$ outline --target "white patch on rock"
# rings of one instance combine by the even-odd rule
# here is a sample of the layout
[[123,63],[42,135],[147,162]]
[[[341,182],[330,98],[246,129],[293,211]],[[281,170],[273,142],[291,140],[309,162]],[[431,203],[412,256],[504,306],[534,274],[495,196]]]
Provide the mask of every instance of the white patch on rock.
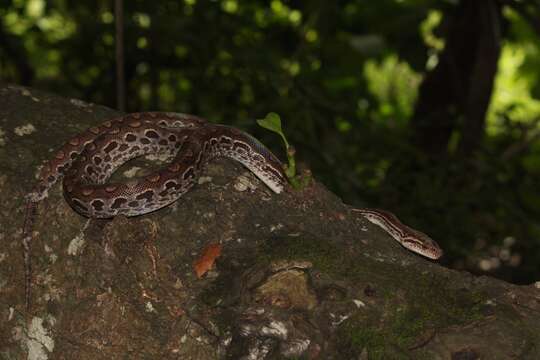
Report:
[[16,127],[14,130],[14,133],[19,136],[29,135],[30,134],[36,131],[36,129],[33,124],[28,123],[28,124]]
[[84,233],[84,232],[88,227],[90,223],[90,219],[88,219],[80,232],[76,237],[71,240],[68,246],[67,253],[70,255],[74,256],[78,255],[85,244]]
[[286,326],[283,322],[275,320],[272,320],[268,326],[263,326],[261,329],[260,333],[265,336],[270,336],[275,337],[281,339],[287,339],[288,335],[288,331]]
[[156,311],[154,307],[153,308],[153,304],[149,301],[147,303],[146,301],[145,307],[145,311],[149,313],[156,313]]
[[239,175],[235,180],[233,187],[238,191],[241,192],[248,190],[253,191],[257,189],[257,185],[251,180],[251,178],[245,175]]
[[52,264],[56,263],[56,262],[58,258],[59,257],[55,254],[50,254],[49,257],[49,259]]
[[331,322],[332,326],[339,326],[342,322],[346,320],[351,316],[350,314],[344,315],[336,315],[332,313],[330,313],[330,317],[336,320],[334,320]]
[[208,176],[202,176],[198,178],[198,183],[199,185],[210,182],[212,181],[212,177]]
[[211,211],[209,212],[205,212],[202,216],[203,219],[211,219],[215,218],[215,213]]
[[271,225],[270,228],[270,232],[274,232],[274,231],[282,229],[284,226],[283,224],[279,223],[275,225]]
[[68,246],[67,252],[69,255],[76,256],[85,244],[85,241],[81,233],[71,240]]
[[88,103],[82,100],[78,99],[72,99],[74,98],[70,99],[70,103],[78,107],[82,107],[85,108],[90,106],[91,104]]
[[[44,318],[34,317],[31,322],[28,329],[28,335],[26,339],[26,345],[28,349],[28,355],[27,360],[45,360],[49,358],[48,354],[52,352],[54,348],[54,340],[51,335],[49,330],[44,326]],[[47,322],[49,326],[54,326],[55,322],[54,318],[50,317]]]

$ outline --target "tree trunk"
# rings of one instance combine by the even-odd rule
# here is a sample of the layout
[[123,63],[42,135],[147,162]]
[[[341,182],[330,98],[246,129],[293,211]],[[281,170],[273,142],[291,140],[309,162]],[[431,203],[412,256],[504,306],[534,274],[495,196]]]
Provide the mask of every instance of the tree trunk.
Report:
[[[454,271],[406,251],[316,182],[306,189],[275,195],[242,167],[230,161],[217,161],[207,167],[196,186],[174,205],[142,217],[87,222],[66,204],[57,185],[40,207],[33,242],[33,308],[28,314],[24,308],[23,265],[20,240],[25,195],[31,190],[38,165],[54,154],[50,152],[75,134],[116,114],[111,110],[77,100],[59,98],[30,89],[0,85],[0,238],[3,245],[0,253],[1,305],[0,349],[4,358],[57,359],[226,359],[269,359],[302,357],[312,359],[434,358],[536,359],[540,357],[540,286],[517,286],[493,279]],[[212,270],[197,279],[192,266],[209,244],[220,244],[222,250]]]
[[477,150],[481,143],[485,127],[485,117],[492,91],[500,52],[501,30],[501,8],[495,0],[484,1],[461,1],[453,13],[448,15],[448,32],[445,42],[445,47],[439,58],[439,62],[432,71],[427,73],[420,87],[419,96],[411,124],[413,141],[425,154],[438,157],[447,155],[451,137],[459,135],[458,149],[462,155],[466,156]]

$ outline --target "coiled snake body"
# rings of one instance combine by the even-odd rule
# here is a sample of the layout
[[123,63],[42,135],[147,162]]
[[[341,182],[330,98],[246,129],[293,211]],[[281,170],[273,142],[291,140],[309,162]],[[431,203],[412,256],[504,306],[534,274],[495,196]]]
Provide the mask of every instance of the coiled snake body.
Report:
[[[92,218],[109,218],[119,215],[132,216],[144,214],[164,207],[176,200],[193,186],[202,167],[215,157],[229,157],[243,164],[276,193],[282,192],[288,185],[281,163],[268,149],[253,137],[235,128],[212,124],[196,116],[174,113],[147,112],[130,114],[107,121],[99,126],[93,127],[69,140],[41,170],[37,186],[28,196],[23,233],[23,240],[25,268],[26,306],[30,307],[31,264],[30,260],[32,229],[38,203],[46,197],[50,188],[63,177],[63,190],[66,201],[80,214]],[[113,172],[130,159],[143,155],[162,153],[174,156],[174,160],[165,167],[146,176],[122,183],[107,183]],[[388,213],[376,210],[358,210],[369,220],[379,225],[410,250],[431,258],[438,258],[442,253],[436,243],[429,239],[414,237],[406,241],[421,242],[423,247],[409,245],[394,235],[400,231],[411,230]]]

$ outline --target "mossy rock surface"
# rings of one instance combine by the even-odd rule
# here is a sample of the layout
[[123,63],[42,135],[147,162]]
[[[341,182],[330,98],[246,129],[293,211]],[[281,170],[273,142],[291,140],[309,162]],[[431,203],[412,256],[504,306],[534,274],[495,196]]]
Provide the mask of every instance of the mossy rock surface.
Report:
[[[316,181],[306,188],[275,195],[242,167],[228,160],[218,160],[207,167],[198,185],[171,207],[137,218],[87,222],[66,204],[57,185],[39,208],[32,253],[34,306],[29,314],[24,309],[23,265],[20,240],[25,196],[32,189],[38,167],[74,134],[119,114],[113,110],[72,99],[66,99],[26,88],[0,85],[0,242],[0,314],[4,320],[0,329],[0,357],[8,359],[116,359],[120,358],[211,359],[236,359],[249,355],[255,358],[364,359],[540,359],[540,286],[517,286],[489,278],[451,270],[407,251],[377,227],[366,221]],[[211,271],[198,279],[192,267],[208,244],[221,244],[221,253]]]

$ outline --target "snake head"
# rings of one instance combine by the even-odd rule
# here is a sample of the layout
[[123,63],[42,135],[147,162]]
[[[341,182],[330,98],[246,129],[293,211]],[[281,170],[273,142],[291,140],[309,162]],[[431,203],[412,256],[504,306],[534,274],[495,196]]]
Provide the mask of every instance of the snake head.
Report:
[[444,252],[436,242],[424,233],[410,228],[407,230],[413,234],[409,235],[402,238],[401,243],[407,249],[426,257],[430,259],[436,260],[443,256]]

